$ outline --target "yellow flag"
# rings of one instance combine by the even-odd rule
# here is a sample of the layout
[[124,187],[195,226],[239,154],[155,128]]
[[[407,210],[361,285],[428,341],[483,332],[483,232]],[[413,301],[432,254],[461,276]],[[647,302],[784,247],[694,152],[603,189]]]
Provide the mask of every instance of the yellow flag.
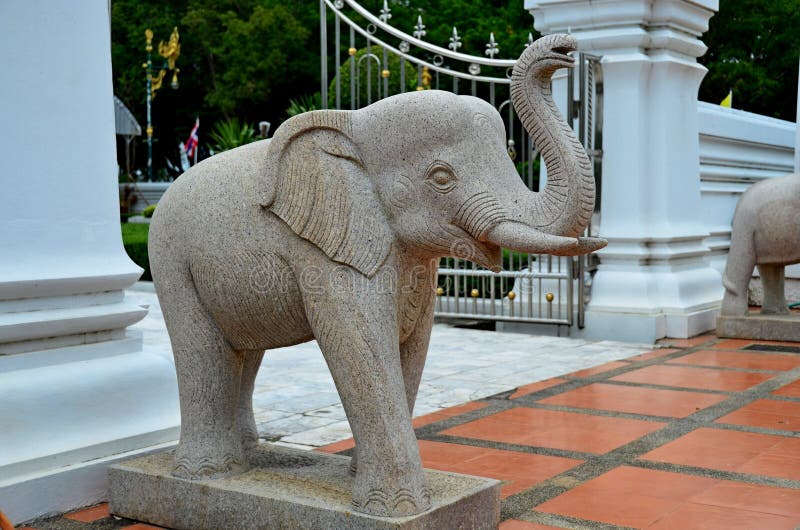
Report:
[[732,104],[733,94],[732,90],[730,90],[728,95],[727,96],[720,104],[720,106],[728,108],[732,108]]

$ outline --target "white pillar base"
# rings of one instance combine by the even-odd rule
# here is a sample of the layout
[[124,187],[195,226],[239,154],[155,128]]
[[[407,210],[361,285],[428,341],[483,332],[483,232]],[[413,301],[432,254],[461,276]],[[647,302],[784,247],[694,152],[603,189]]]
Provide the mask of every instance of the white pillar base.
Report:
[[60,514],[77,507],[90,506],[108,500],[108,466],[128,459],[146,455],[150,453],[168,449],[175,446],[177,442],[169,442],[160,445],[152,446],[86,462],[82,462],[38,475],[31,475],[24,477],[13,483],[0,482],[0,500],[7,509],[7,514],[14,525],[50,514]]
[[677,238],[653,238],[649,240],[610,239],[608,247],[601,251],[601,262],[592,284],[591,299],[586,312],[586,337],[602,339],[631,340],[638,342],[653,342],[664,337],[687,338],[715,328],[723,290],[720,273],[708,265],[707,252],[702,235]]
[[586,321],[586,327],[581,336],[593,340],[613,340],[636,343],[651,344],[660,338],[666,337],[679,338],[688,338],[713,329],[719,312],[719,306],[691,312],[650,314],[638,313],[628,313],[587,309],[585,317]]
[[142,348],[141,334],[129,331],[124,338],[97,343],[11,355],[0,356],[0,426],[0,505],[8,517],[16,524],[44,515],[58,513],[105,500],[105,468],[109,463],[175,443],[179,435],[180,420],[175,370],[167,351],[150,351]]

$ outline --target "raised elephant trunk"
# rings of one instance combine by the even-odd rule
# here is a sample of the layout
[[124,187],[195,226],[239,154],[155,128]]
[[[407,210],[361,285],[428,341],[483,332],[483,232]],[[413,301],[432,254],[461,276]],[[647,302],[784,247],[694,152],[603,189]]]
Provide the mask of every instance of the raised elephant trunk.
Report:
[[595,185],[591,162],[571,128],[561,115],[552,98],[551,79],[554,72],[561,68],[574,66],[574,60],[568,53],[577,49],[577,42],[572,36],[561,34],[553,34],[538,40],[524,51],[514,67],[511,86],[511,99],[523,125],[530,135],[535,146],[542,155],[548,171],[547,183],[543,191],[530,195],[528,222],[542,232],[560,236],[577,237],[582,234],[589,222],[594,209],[595,197]]

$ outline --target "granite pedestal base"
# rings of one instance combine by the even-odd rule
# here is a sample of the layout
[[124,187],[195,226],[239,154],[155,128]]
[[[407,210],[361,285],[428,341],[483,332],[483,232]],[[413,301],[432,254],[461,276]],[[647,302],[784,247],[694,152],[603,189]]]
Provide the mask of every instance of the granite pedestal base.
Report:
[[747,316],[720,316],[717,321],[717,333],[718,337],[740,338],[760,340],[791,341],[800,341],[800,315],[795,314],[787,315],[768,315],[752,314]]
[[469,530],[495,529],[499,526],[500,482],[496,480],[436,471],[426,470],[433,506],[430,510],[416,516],[396,518],[376,517],[353,511],[351,504],[353,477],[348,471],[350,458],[273,446],[260,446],[250,454],[252,469],[235,477],[204,481],[184,480],[171,476],[172,452],[164,452],[129,461],[109,467],[110,510],[113,514],[175,529],[210,530],[235,529],[361,529],[400,530],[446,528]]

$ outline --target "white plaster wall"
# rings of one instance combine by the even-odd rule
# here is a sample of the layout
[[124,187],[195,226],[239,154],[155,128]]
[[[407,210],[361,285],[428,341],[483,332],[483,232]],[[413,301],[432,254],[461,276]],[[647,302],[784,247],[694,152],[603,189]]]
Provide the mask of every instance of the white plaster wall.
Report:
[[49,280],[57,280],[63,294],[92,291],[81,278],[105,278],[108,289],[121,288],[134,282],[141,270],[129,260],[123,249],[119,228],[108,0],[3,0],[0,4],[0,49],[5,50],[2,80],[0,84],[0,112],[3,122],[3,140],[0,144],[0,217],[0,299],[54,294],[47,291]]
[[[793,171],[793,160],[796,137],[796,124],[752,113],[701,102],[698,106],[700,145],[700,170],[702,211],[710,236],[706,241],[712,251],[709,259],[716,270],[723,271],[730,246],[731,226],[734,210],[742,193],[754,183],[764,179],[785,175]],[[787,269],[787,276],[800,279],[800,267],[795,266]]]

